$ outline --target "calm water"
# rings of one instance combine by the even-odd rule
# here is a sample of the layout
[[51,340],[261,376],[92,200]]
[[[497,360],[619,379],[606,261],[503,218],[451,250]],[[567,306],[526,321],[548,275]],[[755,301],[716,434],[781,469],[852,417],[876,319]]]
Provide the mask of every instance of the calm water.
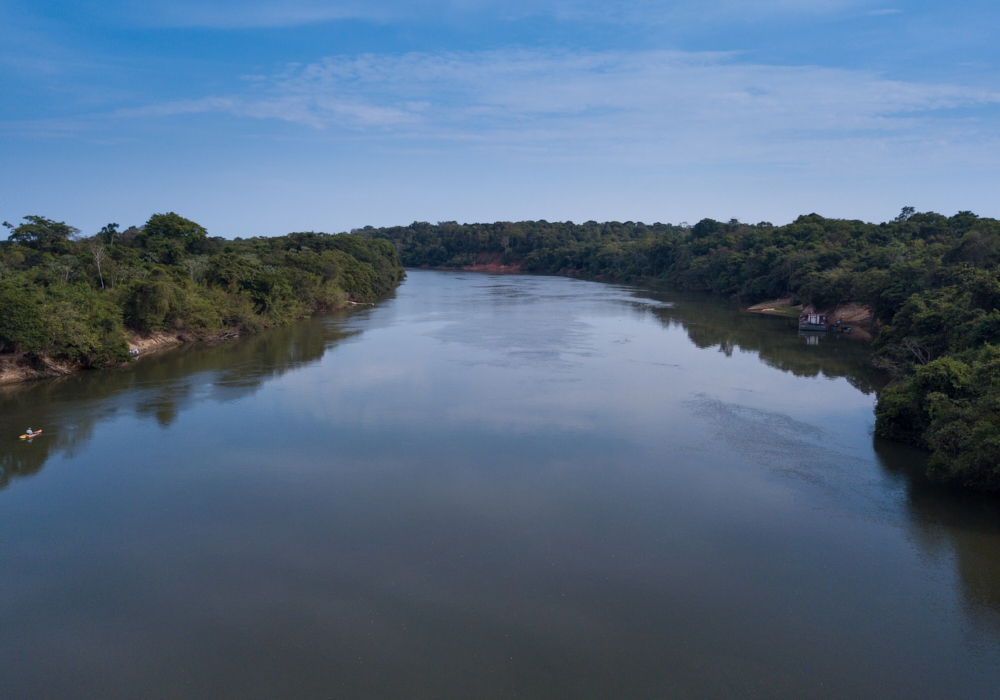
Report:
[[[831,337],[811,346],[786,319],[744,316],[724,301],[554,278],[414,271],[391,300],[351,314],[315,319],[226,346],[181,348],[118,370],[19,387],[0,395],[0,698],[989,698],[1000,693],[1000,501],[932,487],[920,477],[921,453],[872,439],[873,406],[880,377],[866,368],[864,343]],[[29,445],[14,437],[29,426],[45,433]]]

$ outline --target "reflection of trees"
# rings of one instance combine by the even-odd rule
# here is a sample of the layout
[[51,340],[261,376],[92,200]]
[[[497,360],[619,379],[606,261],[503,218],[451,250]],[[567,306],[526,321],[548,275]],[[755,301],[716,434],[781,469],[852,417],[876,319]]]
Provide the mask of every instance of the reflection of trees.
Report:
[[[693,343],[700,348],[716,347],[729,356],[736,350],[757,353],[763,362],[782,371],[805,377],[823,375],[827,377],[845,377],[848,382],[868,395],[885,385],[887,377],[869,365],[870,344],[835,334],[821,335],[817,344],[809,345],[805,337],[799,336],[795,319],[744,313],[734,304],[726,303],[708,295],[671,293],[668,298],[670,306],[656,307],[652,311],[664,325],[678,324],[685,330]],[[664,298],[654,293],[642,293],[638,296]]]
[[[144,417],[152,417],[166,427],[203,395],[193,391],[197,385],[211,384],[210,400],[225,401],[237,399],[256,391],[266,380],[320,359],[327,348],[348,336],[317,317],[229,343],[212,345],[198,344],[183,346],[124,368],[79,373],[59,379],[9,387],[0,396],[0,446],[0,489],[6,488],[12,478],[27,476],[38,472],[52,455],[71,456],[91,439],[95,426],[103,419],[128,411]],[[29,442],[17,440],[26,427],[43,429],[43,436]]]
[[1000,520],[1000,502],[995,495],[979,493],[966,489],[946,487],[930,481],[925,475],[926,453],[911,447],[876,438],[874,448],[882,467],[904,485],[907,493],[906,505],[910,518],[910,531],[923,549],[933,555],[953,555],[967,611],[975,619],[1000,633],[1000,539],[997,535],[997,524]]
[[[906,488],[906,506],[910,519],[910,531],[923,550],[932,555],[953,556],[966,608],[972,619],[995,634],[1000,632],[1000,538],[997,534],[997,525],[1000,521],[1000,501],[995,496],[946,487],[928,480],[925,474],[926,452],[915,448],[875,438],[874,449],[883,469]],[[671,301],[672,306],[656,307],[652,311],[665,325],[678,324],[685,330],[693,343],[702,348],[717,347],[729,356],[736,350],[756,352],[770,366],[800,376],[844,377],[862,392],[870,393],[883,387],[888,377],[870,367],[867,360],[871,349],[868,343],[833,335],[821,336],[819,344],[809,345],[798,335],[795,319],[745,314],[736,307],[702,295],[640,293],[644,296]]]

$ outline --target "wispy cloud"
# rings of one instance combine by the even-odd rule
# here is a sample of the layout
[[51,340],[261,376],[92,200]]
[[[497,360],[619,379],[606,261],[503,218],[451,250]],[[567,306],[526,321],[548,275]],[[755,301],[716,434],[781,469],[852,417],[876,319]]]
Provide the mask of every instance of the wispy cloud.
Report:
[[658,23],[680,18],[697,18],[715,21],[724,18],[729,20],[752,19],[777,15],[820,15],[873,5],[875,0],[814,0],[810,2],[795,0],[707,0],[696,5],[680,0],[624,0],[614,3],[597,0],[430,0],[420,3],[396,0],[161,0],[140,3],[133,0],[125,0],[128,14],[135,20],[145,24],[185,27],[205,27],[229,29],[293,26],[347,19],[387,22],[419,18],[423,20],[483,14],[508,19],[547,16],[565,20]]
[[189,2],[185,0],[174,0],[150,5],[143,3],[142,10],[133,12],[133,16],[143,23],[179,27],[203,27],[228,29],[295,26],[346,19],[388,20],[399,16],[405,8],[396,3],[375,2],[367,3],[350,0],[331,1],[315,0],[295,0],[284,2],[250,1],[246,2],[232,2],[224,0],[211,0],[204,2]]
[[329,133],[423,142],[428,145],[460,142],[478,148],[530,151],[562,157],[598,156],[683,161],[794,161],[823,152],[832,158],[843,145],[933,142],[935,148],[961,141],[997,142],[997,114],[955,116],[952,111],[986,109],[1000,105],[999,92],[953,85],[891,81],[867,71],[743,64],[724,53],[499,51],[495,52],[332,57],[306,65],[293,65],[275,75],[249,77],[247,89],[231,95],[168,103],[119,113],[130,118],[214,112],[300,124]]

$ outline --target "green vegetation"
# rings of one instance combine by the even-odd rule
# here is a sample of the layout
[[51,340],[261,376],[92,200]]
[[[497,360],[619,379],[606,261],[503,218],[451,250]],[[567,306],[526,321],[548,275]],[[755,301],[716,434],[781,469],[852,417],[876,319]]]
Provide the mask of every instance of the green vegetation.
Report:
[[894,221],[878,224],[805,215],[784,226],[703,220],[694,226],[632,223],[569,223],[529,222],[461,225],[453,222],[357,231],[368,238],[392,240],[406,266],[458,267],[483,264],[519,265],[522,271],[573,275],[605,280],[672,284],[684,289],[710,291],[731,296],[747,304],[791,296],[797,302],[828,310],[842,303],[858,302],[871,308],[881,328],[874,344],[874,364],[892,372],[895,379],[881,394],[876,411],[876,433],[931,449],[930,468],[934,476],[985,490],[1000,490],[1000,221],[961,212],[952,217],[916,212],[907,206]]
[[174,213],[153,215],[144,226],[119,231],[118,224],[109,224],[93,237],[81,237],[74,227],[38,216],[27,216],[19,226],[4,223],[11,231],[7,241],[0,243],[0,352],[52,358],[87,367],[97,367],[129,360],[127,331],[168,331],[196,338],[255,331],[321,310],[336,309],[350,300],[371,301],[391,290],[404,274],[394,247],[387,242],[344,234],[295,233],[280,237],[227,240],[210,237],[203,227]]

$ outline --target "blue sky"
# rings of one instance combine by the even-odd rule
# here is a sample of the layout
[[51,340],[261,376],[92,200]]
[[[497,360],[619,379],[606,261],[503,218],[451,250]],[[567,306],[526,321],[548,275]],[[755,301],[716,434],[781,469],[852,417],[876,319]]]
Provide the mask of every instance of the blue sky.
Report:
[[950,214],[963,209],[1000,217],[1000,5],[986,1],[920,2],[745,0],[595,2],[591,0],[441,0],[436,2],[293,0],[282,2],[215,0],[4,0],[0,8],[0,220],[38,214],[65,220],[89,234],[109,222],[140,224],[153,212],[174,211],[200,222],[216,236],[274,235],[296,230],[334,231],[415,221],[586,220],[694,221],[707,217],[783,223],[802,213],[882,221],[905,205]]

